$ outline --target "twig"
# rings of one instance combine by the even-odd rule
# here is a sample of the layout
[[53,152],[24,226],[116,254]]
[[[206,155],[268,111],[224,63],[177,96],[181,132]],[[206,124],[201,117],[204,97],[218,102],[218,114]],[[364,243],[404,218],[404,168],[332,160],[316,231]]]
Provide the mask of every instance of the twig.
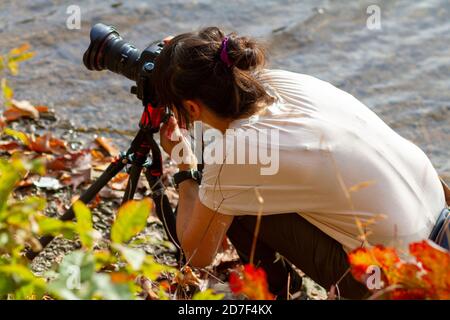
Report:
[[257,238],[258,238],[261,220],[262,212],[263,208],[264,200],[261,195],[257,188],[254,188],[255,192],[259,205],[258,214],[255,228],[253,237],[253,241],[251,250],[250,259],[250,264],[253,264],[254,259],[254,255],[256,248]]

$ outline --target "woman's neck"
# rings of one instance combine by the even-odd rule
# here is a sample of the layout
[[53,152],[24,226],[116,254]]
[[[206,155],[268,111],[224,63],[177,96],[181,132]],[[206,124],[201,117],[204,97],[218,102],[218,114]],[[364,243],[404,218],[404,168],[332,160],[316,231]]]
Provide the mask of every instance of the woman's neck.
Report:
[[229,127],[232,120],[214,117],[204,121],[206,123],[212,127],[218,130],[224,134]]

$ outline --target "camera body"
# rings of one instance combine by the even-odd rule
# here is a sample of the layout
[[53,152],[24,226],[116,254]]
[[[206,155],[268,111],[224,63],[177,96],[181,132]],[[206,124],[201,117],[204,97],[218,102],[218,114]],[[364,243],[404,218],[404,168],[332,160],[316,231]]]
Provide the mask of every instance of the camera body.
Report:
[[90,38],[91,42],[83,57],[84,65],[90,70],[94,70],[98,71],[106,69],[119,74],[123,75],[129,79],[135,81],[136,85],[131,87],[131,93],[135,94],[142,102],[146,108],[149,104],[153,107],[157,107],[158,103],[153,84],[152,73],[156,58],[160,53],[164,45],[162,41],[157,41],[152,43],[141,52],[137,48],[123,40],[123,39],[114,27],[99,23],[93,26],[90,32]]

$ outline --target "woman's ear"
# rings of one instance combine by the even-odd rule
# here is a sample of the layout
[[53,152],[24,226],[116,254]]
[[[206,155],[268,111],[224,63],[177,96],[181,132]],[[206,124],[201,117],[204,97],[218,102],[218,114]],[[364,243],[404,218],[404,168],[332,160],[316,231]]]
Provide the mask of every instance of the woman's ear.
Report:
[[199,103],[193,100],[184,100],[183,102],[183,106],[188,113],[191,120],[193,121],[197,121],[201,119],[202,107]]

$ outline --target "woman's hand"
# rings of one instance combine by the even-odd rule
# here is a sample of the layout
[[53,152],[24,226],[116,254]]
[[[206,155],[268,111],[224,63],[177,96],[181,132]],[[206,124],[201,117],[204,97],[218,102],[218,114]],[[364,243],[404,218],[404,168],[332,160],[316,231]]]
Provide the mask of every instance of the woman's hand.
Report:
[[184,170],[195,169],[197,165],[197,161],[193,153],[189,142],[183,134],[178,125],[176,118],[173,116],[171,116],[168,121],[161,126],[160,131],[160,144],[163,149],[178,166],[180,170]]

